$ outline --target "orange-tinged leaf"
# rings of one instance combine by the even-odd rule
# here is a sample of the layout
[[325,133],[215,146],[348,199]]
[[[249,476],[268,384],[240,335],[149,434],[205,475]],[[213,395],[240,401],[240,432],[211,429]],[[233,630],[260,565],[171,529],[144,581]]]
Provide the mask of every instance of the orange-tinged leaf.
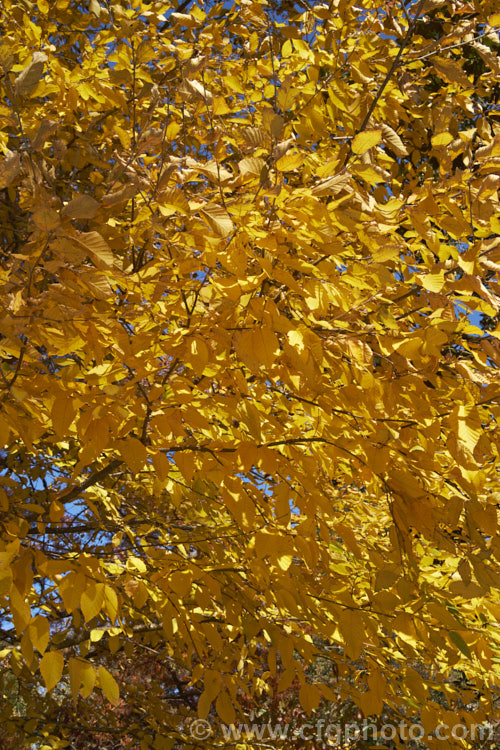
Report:
[[50,692],[58,683],[61,679],[64,667],[64,659],[61,651],[51,651],[45,653],[42,657],[39,665],[40,671],[44,680],[47,691]]

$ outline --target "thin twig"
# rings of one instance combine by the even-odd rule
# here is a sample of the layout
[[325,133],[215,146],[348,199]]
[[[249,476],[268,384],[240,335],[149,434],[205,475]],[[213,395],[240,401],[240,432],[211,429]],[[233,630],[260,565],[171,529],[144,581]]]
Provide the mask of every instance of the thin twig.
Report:
[[406,35],[392,64],[384,80],[379,88],[371,105],[358,131],[358,133],[362,132],[366,127],[381,96],[393,74],[398,67],[404,50],[412,36],[418,19],[426,0],[420,0],[419,4],[412,21],[408,28]]
[[472,39],[468,40],[444,47],[438,48],[433,51],[421,56],[411,59],[409,59],[401,63],[400,68],[404,65],[408,65],[413,63],[441,53],[448,50],[457,48],[471,44],[487,35],[490,31],[485,31],[480,34]]

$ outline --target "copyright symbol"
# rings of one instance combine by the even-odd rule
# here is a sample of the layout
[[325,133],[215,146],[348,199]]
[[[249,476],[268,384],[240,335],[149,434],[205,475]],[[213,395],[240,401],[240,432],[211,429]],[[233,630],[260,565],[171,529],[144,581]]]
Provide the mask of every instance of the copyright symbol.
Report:
[[211,729],[210,724],[208,721],[201,719],[195,719],[190,725],[190,732],[191,736],[195,739],[203,740],[208,738],[211,733]]

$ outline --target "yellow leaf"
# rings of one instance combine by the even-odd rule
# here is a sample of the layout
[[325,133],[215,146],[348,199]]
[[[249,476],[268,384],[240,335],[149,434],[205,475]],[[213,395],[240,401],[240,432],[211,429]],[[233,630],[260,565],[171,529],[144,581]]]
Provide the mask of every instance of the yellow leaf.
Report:
[[299,691],[299,701],[307,715],[310,716],[313,710],[317,708],[321,699],[321,694],[318,688],[314,685],[307,683],[302,685]]
[[60,680],[62,676],[64,665],[64,659],[62,653],[59,651],[51,651],[45,653],[40,661],[39,667],[48,692],[50,692],[57,684]]
[[281,569],[285,571],[288,570],[291,565],[293,561],[293,556],[290,554],[283,554],[278,557],[278,564]]
[[357,542],[355,535],[353,531],[350,527],[345,524],[336,524],[335,527],[336,532],[337,532],[351,552],[357,557],[361,559],[362,558],[362,554]]
[[274,332],[267,328],[262,327],[255,330],[252,334],[252,344],[254,348],[254,355],[260,363],[262,363],[267,369],[271,368],[280,351],[280,348],[278,339]]
[[480,426],[464,420],[458,420],[458,436],[460,440],[468,449],[472,453],[480,438],[482,430]]
[[191,340],[189,360],[197,374],[201,375],[208,362],[209,356],[209,351],[207,346],[203,340],[199,338],[195,338]]
[[302,153],[297,152],[286,154],[277,160],[276,164],[276,168],[280,171],[284,172],[288,171],[292,171],[296,169],[301,166],[304,161],[304,157]]
[[120,698],[118,684],[111,674],[103,666],[99,666],[99,684],[104,695],[111,704],[115,706],[118,705]]
[[387,171],[377,165],[354,163],[351,169],[354,174],[360,177],[370,185],[376,185],[390,180],[390,176]]
[[31,622],[28,629],[32,644],[42,655],[45,652],[49,641],[50,633],[49,620],[41,615],[37,615]]
[[312,195],[319,197],[332,194],[335,195],[341,192],[342,190],[347,189],[350,184],[351,176],[348,171],[344,171],[338,174],[328,177],[322,180],[311,188]]
[[166,455],[162,453],[154,453],[152,459],[153,465],[156,472],[159,478],[162,482],[167,478],[172,468],[172,467]]
[[123,441],[121,441],[118,446],[121,456],[134,474],[140,473],[144,466],[147,460],[147,451],[144,445],[136,437],[131,437]]
[[361,653],[365,637],[364,626],[361,613],[353,610],[346,610],[340,614],[339,621],[340,628],[345,644],[347,655],[352,659],[358,659]]
[[10,435],[10,429],[9,425],[4,418],[0,415],[0,447],[4,447],[8,443]]
[[64,606],[67,612],[70,613],[80,606],[81,596],[86,584],[86,580],[84,575],[71,572],[60,581],[59,586],[59,592],[63,600]]
[[47,118],[43,118],[33,139],[32,140],[32,147],[35,151],[43,148],[50,135],[52,135],[57,130],[58,122]]
[[105,583],[104,592],[104,605],[108,615],[112,623],[115,622],[118,610],[118,598],[115,589],[109,585]]
[[207,221],[210,226],[215,233],[223,237],[227,237],[234,229],[232,221],[226,210],[221,206],[211,203],[207,203],[200,208],[200,212]]
[[441,270],[435,273],[429,273],[425,275],[418,275],[421,281],[424,288],[432,292],[439,292],[443,287],[445,278],[444,276],[444,272],[445,271]]
[[372,669],[368,677],[368,684],[369,688],[374,694],[378,700],[382,701],[385,693],[386,684],[386,680],[379,669],[375,668],[376,669]]
[[168,581],[172,589],[178,596],[183,597],[187,596],[190,592],[193,578],[192,572],[188,570],[176,571],[170,575]]
[[352,151],[356,154],[363,154],[371,148],[379,144],[382,138],[382,132],[381,128],[376,130],[365,130],[355,136],[352,142]]
[[234,724],[236,717],[235,711],[230,697],[226,691],[221,691],[217,697],[215,706],[218,715],[226,725]]
[[211,104],[213,101],[213,96],[199,81],[186,79],[179,88],[179,92],[189,101],[198,98],[202,99],[207,104]]
[[220,165],[214,159],[202,165],[196,165],[199,172],[205,175],[212,181],[217,184],[221,183],[222,184],[233,178],[233,174]]
[[8,73],[11,69],[14,62],[14,56],[8,44],[2,44],[0,47],[0,66],[4,73]]
[[239,162],[238,165],[242,177],[250,176],[259,178],[263,169],[265,165],[265,161],[259,157],[247,157]]
[[104,601],[104,584],[91,582],[81,595],[80,606],[86,622],[91,620],[98,615],[102,608]]
[[54,402],[51,412],[52,421],[54,429],[58,437],[62,437],[66,436],[67,432],[75,417],[76,413],[75,403],[74,399],[69,396],[58,396]]
[[85,233],[81,232],[71,239],[76,242],[88,253],[94,262],[105,267],[111,267],[115,264],[115,259],[111,250],[108,244],[98,232],[93,231]]
[[96,673],[94,667],[87,662],[78,660],[80,661],[80,693],[85,700],[92,692],[94,688],[96,680]]
[[158,206],[161,213],[166,216],[172,215],[178,211],[186,216],[190,216],[190,209],[189,204],[183,192],[178,188],[171,188],[161,192],[158,201]]
[[14,621],[14,625],[18,634],[22,633],[28,625],[31,619],[31,612],[29,604],[24,599],[15,585],[12,585],[10,592],[10,607]]
[[443,132],[432,136],[431,141],[432,145],[436,147],[441,146],[446,146],[451,143],[454,139],[453,135],[448,132]]
[[27,665],[30,667],[34,657],[33,645],[29,635],[29,631],[25,631],[22,637],[20,642],[21,650],[22,655]]
[[70,657],[68,663],[68,670],[70,681],[70,688],[72,696],[73,703],[76,703],[81,683],[82,664],[82,660],[74,657]]

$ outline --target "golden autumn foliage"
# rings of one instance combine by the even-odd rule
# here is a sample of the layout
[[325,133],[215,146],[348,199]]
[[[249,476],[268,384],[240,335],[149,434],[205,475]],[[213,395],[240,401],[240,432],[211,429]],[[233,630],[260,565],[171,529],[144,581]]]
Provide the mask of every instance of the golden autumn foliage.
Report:
[[[500,155],[498,15],[492,0],[421,0],[412,4],[343,0],[320,3],[253,0],[141,4],[141,0],[4,0],[0,12],[0,195],[1,247],[0,588],[1,732],[36,747],[65,748],[76,730],[145,750],[221,744],[218,725],[243,722],[247,707],[296,684],[307,715],[324,702],[351,700],[365,717],[381,715],[384,706],[400,718],[418,715],[427,733],[450,719],[469,725],[493,720],[500,682],[499,383]],[[134,681],[133,666],[147,652],[164,672]],[[212,737],[198,743],[188,729],[194,716],[212,721]],[[331,680],[312,680],[309,666],[319,657],[332,661]],[[473,747],[467,740],[449,739],[446,747]],[[465,674],[465,682],[449,680],[452,668]]]

